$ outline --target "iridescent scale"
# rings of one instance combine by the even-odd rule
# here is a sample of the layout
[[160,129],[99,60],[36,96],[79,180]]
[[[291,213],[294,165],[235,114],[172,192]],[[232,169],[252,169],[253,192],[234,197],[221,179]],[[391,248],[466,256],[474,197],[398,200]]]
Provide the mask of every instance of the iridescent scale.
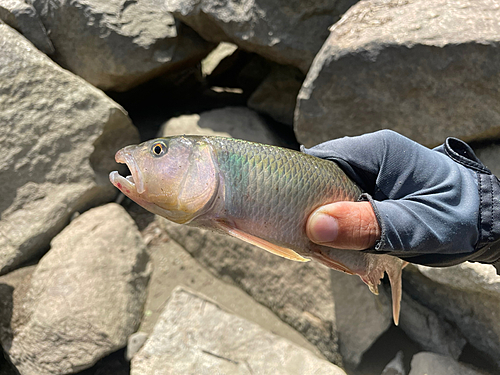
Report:
[[224,189],[225,212],[220,212],[221,217],[231,221],[240,229],[279,245],[296,250],[301,253],[307,252],[310,243],[305,234],[305,224],[310,213],[319,206],[336,201],[356,200],[362,192],[334,162],[323,160],[292,150],[244,141],[217,137],[206,137],[206,141],[213,145],[218,165],[222,176]]

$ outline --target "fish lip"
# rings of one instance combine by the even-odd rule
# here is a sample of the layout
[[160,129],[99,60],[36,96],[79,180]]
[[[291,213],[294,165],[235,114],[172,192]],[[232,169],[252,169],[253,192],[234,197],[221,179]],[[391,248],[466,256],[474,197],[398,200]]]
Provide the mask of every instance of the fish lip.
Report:
[[[133,181],[127,178],[120,175],[116,172],[113,176],[114,179],[120,177],[127,181],[127,183],[133,185],[137,193],[141,194],[145,192],[144,180],[141,172],[138,167],[136,162],[133,156],[125,148],[118,151],[115,155],[115,162],[122,164],[126,164],[130,171],[132,176]],[[110,176],[111,179],[111,173]]]

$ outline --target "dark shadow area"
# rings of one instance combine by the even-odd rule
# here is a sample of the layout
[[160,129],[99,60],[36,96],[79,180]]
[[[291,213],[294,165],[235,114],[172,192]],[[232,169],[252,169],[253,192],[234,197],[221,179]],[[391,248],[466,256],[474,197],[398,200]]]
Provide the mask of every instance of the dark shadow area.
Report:
[[125,349],[121,349],[100,360],[92,367],[83,371],[78,373],[78,375],[130,375],[130,364],[125,358]]
[[468,342],[463,349],[462,353],[458,360],[475,368],[481,371],[485,371],[490,374],[500,374],[500,370],[493,361],[471,345]]
[[0,344],[9,345],[13,339],[11,324],[13,312],[13,296],[14,288],[8,284],[0,283]]
[[1,350],[0,357],[0,375],[18,375],[20,374],[10,361],[4,351],[0,345],[0,352]]
[[408,374],[410,367],[410,363],[413,355],[423,350],[417,343],[410,339],[402,329],[396,326],[392,325],[384,334],[380,336],[370,348],[364,353],[361,361],[356,369],[348,369],[349,374],[356,375],[380,375],[385,367],[396,355],[401,350],[403,351],[405,368]]
[[13,312],[13,296],[14,288],[11,286],[6,284],[0,283],[0,375],[15,375],[19,373],[11,363],[4,351],[2,345],[4,343],[10,344],[12,340],[12,333],[11,324]]

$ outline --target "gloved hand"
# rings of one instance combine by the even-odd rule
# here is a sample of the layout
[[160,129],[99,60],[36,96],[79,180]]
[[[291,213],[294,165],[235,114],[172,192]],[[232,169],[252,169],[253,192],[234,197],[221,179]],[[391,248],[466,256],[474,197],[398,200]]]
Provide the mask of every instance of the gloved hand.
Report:
[[340,202],[321,207],[310,215],[307,226],[307,233],[311,240],[320,244],[338,248],[363,250],[368,252],[394,255],[410,262],[435,266],[448,266],[468,260],[500,264],[500,199],[500,184],[497,178],[479,161],[470,147],[458,139],[448,138],[443,145],[431,150],[393,131],[384,130],[356,137],[347,137],[326,142],[309,149],[302,148],[303,152],[336,162],[366,192],[360,198],[363,202]]

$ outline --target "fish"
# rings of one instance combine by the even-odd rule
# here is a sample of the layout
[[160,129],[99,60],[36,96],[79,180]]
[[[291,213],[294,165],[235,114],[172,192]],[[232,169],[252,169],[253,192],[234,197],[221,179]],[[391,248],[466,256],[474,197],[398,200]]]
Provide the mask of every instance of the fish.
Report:
[[109,174],[110,182],[125,195],[149,211],[174,222],[211,230],[234,237],[290,260],[301,262],[315,260],[332,269],[353,275],[358,275],[374,294],[378,294],[378,287],[386,271],[391,285],[394,324],[398,325],[402,287],[402,270],[406,263],[397,257],[367,253],[354,250],[336,249],[312,243],[306,235],[306,225],[309,215],[321,206],[338,201],[356,201],[362,193],[361,189],[348,177],[336,163],[290,149],[225,137],[184,135],[155,139],[136,145],[126,146],[115,154],[115,162],[127,165],[131,174],[123,177],[116,170]]

